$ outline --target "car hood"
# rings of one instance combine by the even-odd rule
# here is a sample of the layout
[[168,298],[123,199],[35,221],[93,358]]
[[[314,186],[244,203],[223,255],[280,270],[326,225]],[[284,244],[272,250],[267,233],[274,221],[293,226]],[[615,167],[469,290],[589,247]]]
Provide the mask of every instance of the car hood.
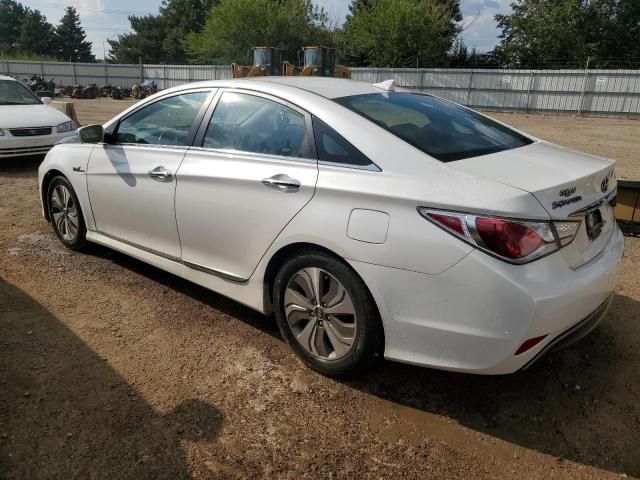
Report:
[[43,104],[37,105],[0,105],[0,128],[21,128],[45,126],[54,126],[72,120],[61,112],[54,108]]
[[576,152],[569,149],[541,141],[527,146],[497,153],[448,163],[447,165],[458,170],[495,180],[504,184],[532,193],[554,219],[564,219],[574,212],[595,203],[615,190],[616,182],[613,172],[614,162],[590,155]]

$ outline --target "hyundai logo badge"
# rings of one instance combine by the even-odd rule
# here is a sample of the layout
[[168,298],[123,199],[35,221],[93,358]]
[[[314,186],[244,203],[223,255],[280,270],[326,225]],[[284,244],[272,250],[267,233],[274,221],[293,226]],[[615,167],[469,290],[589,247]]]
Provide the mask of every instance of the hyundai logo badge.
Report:
[[608,190],[609,182],[609,178],[608,176],[604,178],[601,183],[601,190],[603,193],[607,191]]

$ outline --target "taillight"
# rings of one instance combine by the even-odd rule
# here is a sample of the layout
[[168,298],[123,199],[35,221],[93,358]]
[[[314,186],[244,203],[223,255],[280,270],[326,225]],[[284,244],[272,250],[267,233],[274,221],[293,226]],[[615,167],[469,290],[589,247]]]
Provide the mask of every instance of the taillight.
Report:
[[526,263],[558,250],[572,241],[577,231],[580,223],[574,222],[525,221],[463,213],[435,210],[421,207],[417,210],[423,217],[470,244],[511,263]]

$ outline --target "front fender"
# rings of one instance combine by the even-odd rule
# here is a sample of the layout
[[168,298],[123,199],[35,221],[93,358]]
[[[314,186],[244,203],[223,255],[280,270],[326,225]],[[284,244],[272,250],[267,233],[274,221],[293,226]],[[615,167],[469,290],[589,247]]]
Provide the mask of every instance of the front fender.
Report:
[[39,190],[43,216],[48,221],[45,199],[48,182],[55,176],[60,174],[66,177],[72,185],[80,204],[87,230],[96,230],[88,194],[86,174],[91,153],[96,146],[85,144],[58,144],[51,149],[38,169]]

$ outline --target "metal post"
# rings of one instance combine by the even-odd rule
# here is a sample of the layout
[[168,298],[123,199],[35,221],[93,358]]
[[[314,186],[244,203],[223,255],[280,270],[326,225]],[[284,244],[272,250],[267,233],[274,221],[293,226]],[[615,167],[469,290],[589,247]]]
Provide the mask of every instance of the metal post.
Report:
[[139,80],[141,84],[144,80],[144,74],[142,60],[141,56],[139,56]]
[[77,85],[76,67],[76,66],[75,62],[72,63],[73,73],[73,86]]
[[109,85],[109,79],[108,72],[108,68],[106,63],[104,63],[104,71],[105,81],[105,85]]
[[530,71],[530,76],[527,95],[526,106],[526,113],[530,112],[531,95],[534,83],[535,83],[535,78],[536,72],[533,70]]
[[578,110],[577,115],[579,116],[582,114],[583,106],[584,99],[586,90],[586,86],[589,73],[589,65],[591,56],[587,58],[586,66],[584,74],[582,88],[578,106]]
[[472,69],[471,68],[470,74],[469,85],[467,91],[466,107],[471,105],[471,97],[473,85],[474,74],[474,70]]

